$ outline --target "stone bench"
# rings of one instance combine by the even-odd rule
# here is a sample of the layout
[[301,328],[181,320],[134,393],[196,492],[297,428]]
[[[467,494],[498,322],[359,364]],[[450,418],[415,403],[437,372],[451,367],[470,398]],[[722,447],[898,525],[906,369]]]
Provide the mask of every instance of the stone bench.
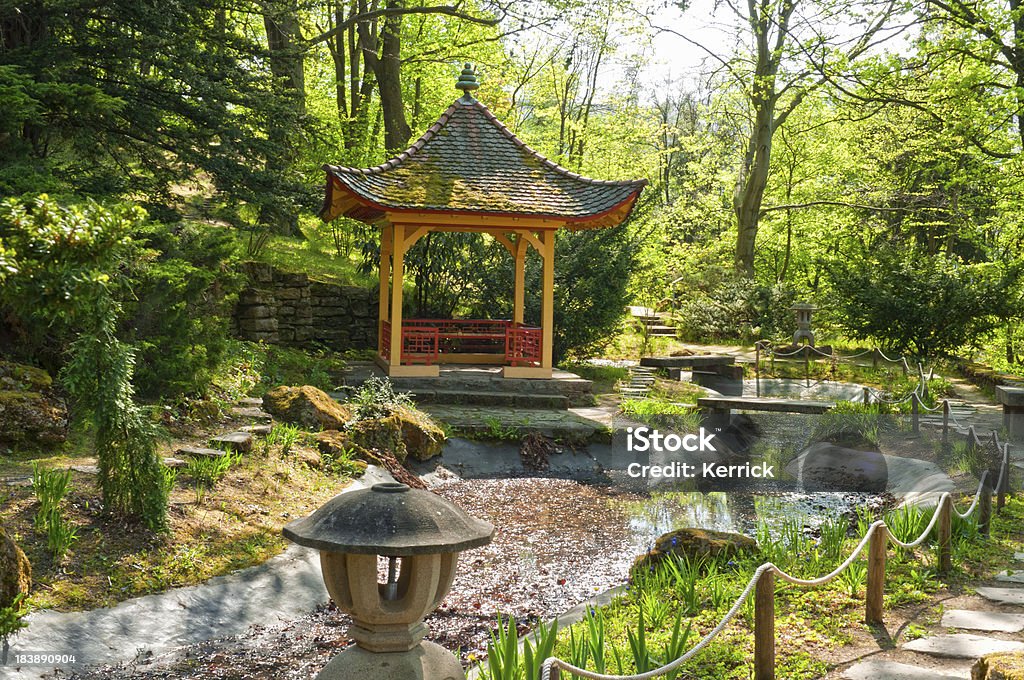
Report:
[[640,366],[644,367],[670,369],[693,368],[707,368],[725,365],[731,365],[735,363],[735,357],[728,355],[689,355],[691,356],[668,357],[643,357],[640,361]]
[[746,397],[702,397],[697,400],[698,407],[710,414],[721,415],[728,415],[732,410],[751,411],[780,412],[803,414],[822,414],[834,408],[835,402]]
[[1004,425],[1011,438],[1024,438],[1024,387],[998,385],[995,389],[997,400],[1003,406]]

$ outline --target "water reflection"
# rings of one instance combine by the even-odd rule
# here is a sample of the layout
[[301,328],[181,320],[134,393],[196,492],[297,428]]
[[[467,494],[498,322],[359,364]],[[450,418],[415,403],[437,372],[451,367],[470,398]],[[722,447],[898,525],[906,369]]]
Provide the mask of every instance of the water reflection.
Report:
[[646,550],[659,536],[677,529],[692,527],[741,533],[754,537],[759,522],[764,522],[772,533],[784,526],[786,522],[796,520],[813,530],[829,517],[839,514],[853,516],[859,506],[873,509],[881,506],[884,500],[876,494],[852,492],[799,493],[794,492],[766,495],[720,492],[669,491],[653,493],[643,500],[621,500],[611,501],[629,517],[627,527],[638,550]]

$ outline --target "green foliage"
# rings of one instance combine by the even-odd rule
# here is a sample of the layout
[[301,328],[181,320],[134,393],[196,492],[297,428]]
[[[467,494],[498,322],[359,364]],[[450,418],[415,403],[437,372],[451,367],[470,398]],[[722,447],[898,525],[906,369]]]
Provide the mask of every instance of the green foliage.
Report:
[[854,339],[877,341],[900,352],[910,352],[920,356],[949,355],[961,348],[975,343],[999,325],[999,318],[1010,313],[1010,292],[1019,275],[1016,267],[1007,269],[968,263],[954,256],[931,254],[907,244],[886,242],[878,245],[868,255],[833,261],[827,269],[831,284],[836,292],[836,322]]
[[374,376],[365,381],[347,402],[355,408],[355,416],[357,420],[362,420],[387,417],[398,407],[413,405],[411,397],[408,393],[396,393],[393,385],[388,378]]
[[32,487],[39,503],[34,522],[35,529],[45,533],[48,521],[54,511],[59,509],[59,505],[67,493],[71,479],[71,470],[46,469],[33,462],[33,470]]
[[166,495],[156,449],[156,431],[135,402],[133,379],[136,357],[133,349],[117,337],[116,326],[122,310],[115,295],[117,279],[130,252],[130,233],[145,216],[138,207],[105,208],[95,203],[63,207],[43,195],[28,205],[11,199],[0,207],[0,236],[13,244],[18,253],[17,272],[0,291],[0,301],[24,318],[39,318],[74,338],[67,347],[69,358],[61,372],[61,381],[72,398],[78,420],[88,421],[94,435],[105,509],[113,513],[142,520],[152,531],[166,528]]
[[120,334],[137,348],[138,362],[135,379],[141,394],[147,397],[173,397],[180,394],[204,394],[210,384],[214,370],[226,352],[229,322],[235,297],[243,282],[243,277],[232,270],[235,247],[230,230],[193,223],[178,223],[173,225],[149,224],[137,230],[133,237],[144,250],[134,271],[130,273],[132,294],[126,303]]
[[671,289],[673,316],[684,339],[704,341],[772,339],[790,337],[796,326],[790,307],[798,300],[794,288],[780,283],[762,284],[750,278],[736,277],[723,269],[699,267],[676,281]]
[[78,537],[77,528],[73,527],[63,516],[60,504],[69,490],[71,478],[71,470],[46,469],[33,463],[33,491],[39,502],[34,521],[34,526],[37,531],[46,535],[49,549],[55,560],[60,561]]
[[3,658],[0,662],[6,663],[6,657],[8,641],[11,636],[16,635],[19,631],[28,627],[28,623],[24,620],[30,612],[25,593],[18,593],[10,607],[0,607],[0,643],[3,647]]
[[0,60],[0,89],[6,106],[0,143],[0,194],[70,190],[92,197],[145,196],[153,211],[171,215],[174,192],[199,182],[202,190],[223,192],[224,216],[240,223],[256,222],[262,210],[294,211],[299,204],[312,205],[308,188],[299,183],[293,168],[273,163],[282,156],[281,140],[267,134],[277,128],[301,129],[306,120],[275,84],[266,51],[256,35],[225,15],[223,8],[210,3],[140,3],[87,8],[64,0],[36,4],[29,14],[14,7],[0,11],[5,43]]
[[679,404],[658,397],[650,397],[646,399],[623,399],[620,404],[620,411],[626,416],[655,427],[670,427],[682,432],[696,432],[700,425],[701,417],[699,412],[695,408]]
[[517,623],[514,617],[509,616],[503,623],[500,613],[497,618],[497,630],[490,633],[491,641],[488,650],[487,662],[481,670],[481,677],[487,680],[532,680],[539,677],[543,662],[552,654],[558,631],[557,619],[550,624],[539,622],[535,632],[524,640],[522,654],[520,655]]

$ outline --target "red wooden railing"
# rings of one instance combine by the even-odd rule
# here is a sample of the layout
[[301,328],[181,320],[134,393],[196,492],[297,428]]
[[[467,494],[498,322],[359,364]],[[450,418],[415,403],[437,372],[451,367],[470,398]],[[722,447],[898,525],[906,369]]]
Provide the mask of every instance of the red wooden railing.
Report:
[[[542,329],[505,320],[409,319],[402,322],[402,350],[400,364],[410,364],[420,362],[430,365],[437,362],[442,354],[493,354],[504,355],[506,365],[516,366],[532,366],[541,365]],[[386,320],[382,325],[381,357],[390,359],[391,349],[390,342],[391,324]]]

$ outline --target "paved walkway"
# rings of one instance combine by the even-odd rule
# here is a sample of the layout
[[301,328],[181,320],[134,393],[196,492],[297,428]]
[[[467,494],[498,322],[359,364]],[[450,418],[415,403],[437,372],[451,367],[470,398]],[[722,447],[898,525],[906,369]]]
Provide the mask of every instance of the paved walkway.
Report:
[[[998,586],[977,588],[977,597],[971,599],[969,608],[944,610],[940,626],[950,632],[928,636],[901,644],[899,648],[881,653],[871,659],[854,664],[840,675],[847,680],[970,680],[970,669],[977,660],[988,653],[1007,651],[1024,651],[1021,634],[1024,629],[1024,571],[1012,570],[995,577]],[[1016,554],[1017,563],[1024,562],[1024,554]]]
[[[161,593],[128,600],[111,608],[65,613],[45,610],[31,614],[28,619],[29,626],[10,642],[9,660],[16,654],[49,654],[74,656],[77,664],[111,664],[151,654],[157,654],[199,641],[244,633],[250,626],[297,618],[308,613],[329,599],[321,577],[318,551],[292,545],[282,554],[260,565],[189,587],[177,588]],[[54,667],[0,665],[0,678],[33,679],[52,672]],[[390,479],[386,472],[370,467],[366,475],[344,489],[344,493]],[[71,670],[74,666],[65,664],[62,669]]]

